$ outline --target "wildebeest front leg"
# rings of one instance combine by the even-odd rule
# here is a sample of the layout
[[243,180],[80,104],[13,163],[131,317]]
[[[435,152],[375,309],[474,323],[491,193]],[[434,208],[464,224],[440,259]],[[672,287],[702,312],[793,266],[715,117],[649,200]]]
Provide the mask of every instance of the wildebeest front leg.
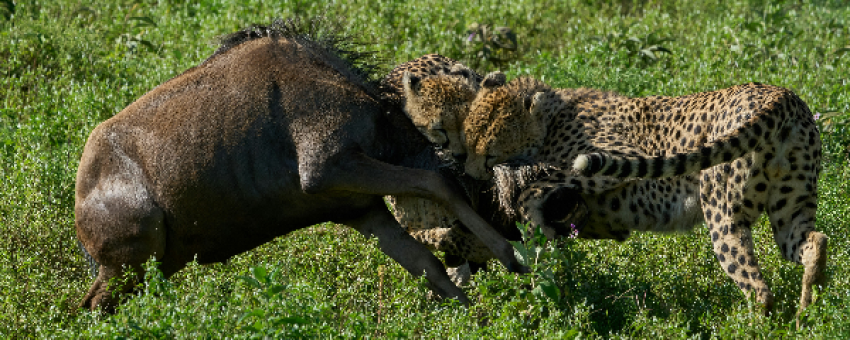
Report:
[[366,215],[356,220],[344,222],[354,228],[367,237],[374,236],[378,238],[380,247],[383,252],[392,258],[414,276],[420,276],[424,274],[428,281],[429,288],[443,298],[455,298],[465,305],[469,305],[469,300],[462,290],[452,283],[442,263],[424,246],[403,230],[388,210],[383,208],[383,202],[378,202],[378,207]]
[[510,272],[528,273],[528,268],[520,264],[515,258],[512,246],[465,202],[462,195],[453,189],[443,177],[435,172],[396,166],[379,161],[357,152],[350,152],[343,155],[338,155],[334,161],[326,161],[321,164],[313,163],[303,163],[299,166],[302,188],[306,193],[317,193],[335,191],[352,192],[382,196],[389,195],[399,196],[410,195],[430,199],[441,204],[452,213],[485,244]]

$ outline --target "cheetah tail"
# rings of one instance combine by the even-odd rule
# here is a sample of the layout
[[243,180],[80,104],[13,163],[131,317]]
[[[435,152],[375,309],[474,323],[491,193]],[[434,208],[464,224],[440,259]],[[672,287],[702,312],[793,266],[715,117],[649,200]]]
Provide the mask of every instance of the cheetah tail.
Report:
[[[652,157],[612,155],[606,152],[602,152],[579,155],[573,162],[573,170],[583,176],[599,175],[620,178],[661,178],[677,176],[693,173],[719,164],[726,163],[741,157],[754,150],[760,145],[774,137],[779,129],[773,129],[777,120],[769,115],[760,115],[753,118],[740,127],[731,134],[707,143],[698,149],[691,152]],[[772,128],[764,128],[762,124],[766,125]]]

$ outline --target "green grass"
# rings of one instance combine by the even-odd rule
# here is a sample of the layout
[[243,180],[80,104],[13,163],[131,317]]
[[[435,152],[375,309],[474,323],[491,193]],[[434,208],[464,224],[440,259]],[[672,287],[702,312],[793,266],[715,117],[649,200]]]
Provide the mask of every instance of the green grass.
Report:
[[[337,1],[131,0],[82,2],[66,0],[2,0],[0,9],[0,232],[0,337],[193,338],[253,337],[388,338],[598,338],[847,338],[850,333],[850,240],[846,229],[850,224],[850,123],[850,51],[850,4],[846,1],[587,1],[432,1]],[[817,227],[830,237],[829,282],[808,312],[809,327],[798,331],[794,326],[802,269],[781,259],[764,218],[755,227],[756,247],[763,271],[777,299],[777,313],[769,318],[760,316],[717,265],[703,226],[686,235],[637,234],[626,242],[580,241],[562,243],[559,254],[547,253],[543,262],[561,293],[554,300],[529,289],[532,277],[516,277],[491,262],[490,271],[476,276],[467,293],[477,303],[468,309],[429,300],[424,286],[379,251],[375,243],[342,226],[324,225],[299,231],[217,265],[188,267],[165,283],[152,270],[144,290],[111,317],[94,314],[75,308],[91,283],[87,267],[74,242],[73,191],[76,168],[89,131],[158,84],[207,58],[215,48],[214,37],[279,16],[345,15],[347,32],[359,34],[392,63],[408,60],[426,53],[441,53],[489,71],[497,64],[476,57],[483,45],[464,43],[470,23],[510,27],[517,36],[518,52],[496,51],[514,59],[497,65],[511,76],[528,73],[558,87],[596,87],[635,96],[654,94],[679,95],[757,81],[791,88],[819,114],[825,153]]]

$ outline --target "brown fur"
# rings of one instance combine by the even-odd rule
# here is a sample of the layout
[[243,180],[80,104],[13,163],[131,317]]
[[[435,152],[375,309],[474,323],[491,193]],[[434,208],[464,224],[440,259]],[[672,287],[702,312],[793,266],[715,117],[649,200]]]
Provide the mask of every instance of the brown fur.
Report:
[[94,129],[85,147],[77,175],[76,196],[76,227],[79,241],[100,266],[98,275],[82,302],[83,307],[112,309],[120,302],[114,293],[126,292],[132,285],[107,285],[126,269],[139,273],[141,264],[153,256],[167,278],[196,258],[199,263],[220,262],[297,229],[326,221],[348,224],[366,236],[377,236],[381,249],[415,276],[425,274],[434,292],[469,303],[466,295],[449,280],[440,261],[401,229],[382,201],[384,195],[417,196],[435,200],[457,217],[512,271],[526,270],[515,260],[511,246],[471,209],[453,186],[435,172],[403,167],[428,149],[398,109],[382,105],[379,92],[345,59],[338,57],[340,50],[297,32],[292,21],[240,32],[232,45],[223,49],[198,66],[161,85]]

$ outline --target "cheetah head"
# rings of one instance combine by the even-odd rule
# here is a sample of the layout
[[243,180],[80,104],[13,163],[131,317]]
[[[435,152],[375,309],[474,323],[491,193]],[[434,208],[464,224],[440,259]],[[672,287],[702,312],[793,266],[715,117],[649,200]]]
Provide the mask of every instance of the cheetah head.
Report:
[[459,63],[452,67],[451,73],[421,78],[408,72],[404,72],[403,83],[405,99],[405,112],[419,130],[430,142],[447,149],[457,156],[464,155],[461,123],[469,110],[469,106],[478,90],[474,72]]
[[465,140],[465,149],[468,153],[466,159],[465,172],[476,179],[488,179],[492,177],[492,168],[497,164],[516,159],[534,157],[543,143],[546,132],[546,128],[541,110],[534,110],[535,100],[551,92],[551,87],[542,82],[529,78],[517,78],[506,84],[504,74],[490,74],[486,76],[466,118],[463,123]]

